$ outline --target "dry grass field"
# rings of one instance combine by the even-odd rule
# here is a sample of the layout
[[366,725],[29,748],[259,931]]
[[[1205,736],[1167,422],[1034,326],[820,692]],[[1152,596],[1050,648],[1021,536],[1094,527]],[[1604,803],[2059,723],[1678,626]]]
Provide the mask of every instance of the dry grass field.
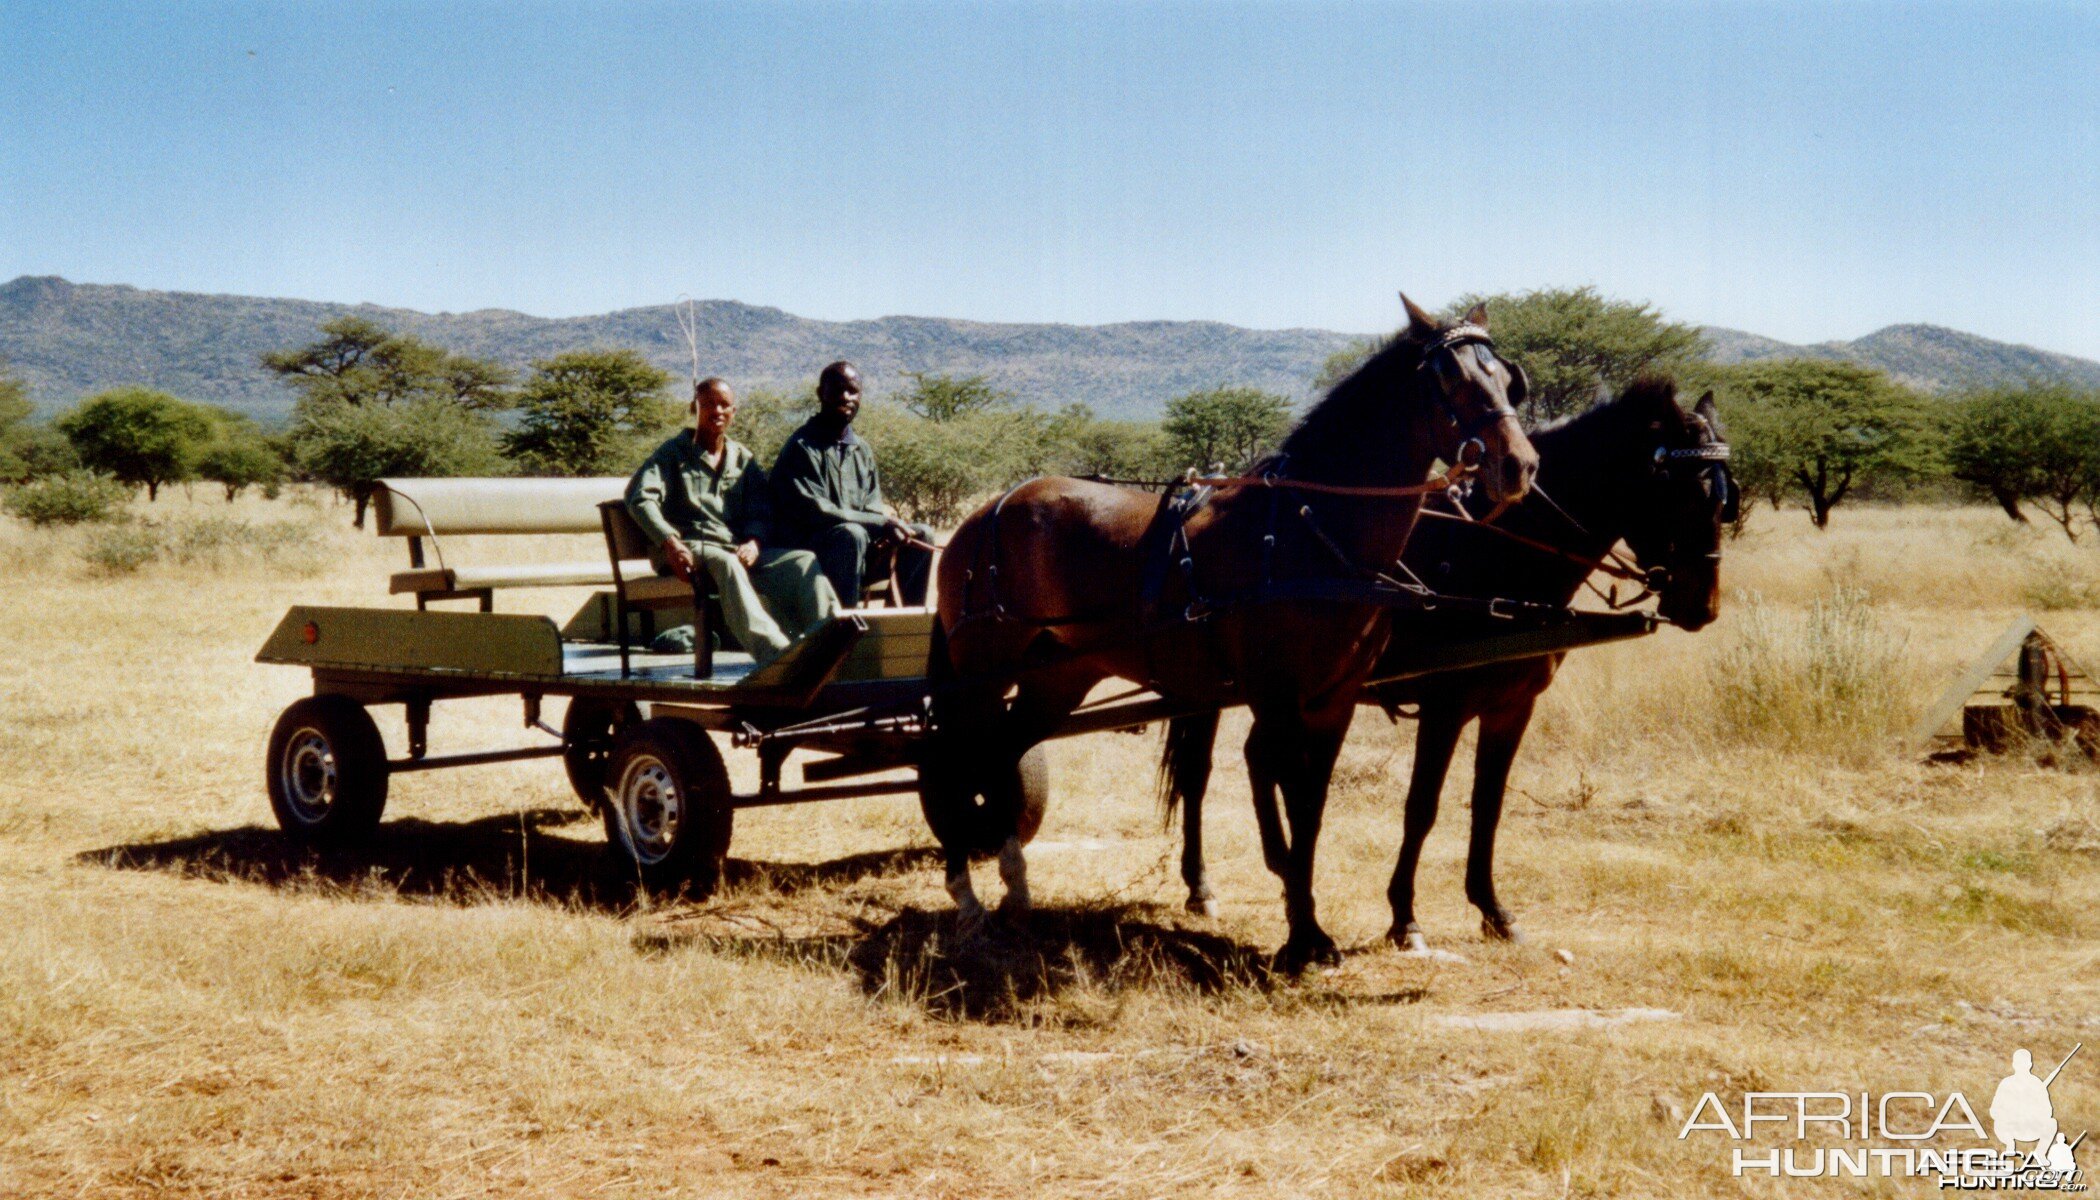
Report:
[[[739,818],[731,885],[710,903],[650,906],[604,868],[602,837],[546,761],[397,778],[382,836],[356,860],[305,859],[279,843],[261,786],[264,738],[307,678],[250,658],[291,602],[380,603],[403,548],[347,529],[347,510],[308,497],[224,505],[201,490],[153,505],[147,535],[37,530],[0,520],[0,1197],[1012,1196],[1895,1196],[1935,1190],[1929,1180],[1732,1179],[1725,1141],[1677,1129],[1703,1091],[1963,1089],[1981,1110],[2016,1045],[2051,1065],[2080,1040],[2093,1042],[2051,1090],[2068,1131],[2100,1123],[2100,776],[2017,761],[1929,767],[1892,738],[2014,616],[2029,610],[2075,654],[2100,663],[2100,552],[1980,510],[1839,510],[1830,533],[1766,510],[1729,550],[1722,622],[1575,656],[1549,697],[1517,768],[1501,846],[1500,889],[1532,940],[1486,945],[1460,890],[1467,806],[1455,780],[1421,874],[1422,923],[1460,962],[1404,958],[1379,942],[1412,734],[1363,713],[1343,754],[1319,869],[1324,921],[1352,953],[1338,971],[1283,981],[1261,969],[1284,931],[1277,886],[1261,867],[1237,752],[1244,719],[1227,720],[1209,824],[1221,918],[1190,918],[1150,790],[1158,736],[1102,735],[1055,745],[1056,797],[1031,863],[1039,908],[1030,927],[959,946],[916,804],[906,798],[760,811]],[[433,753],[528,743],[515,701],[438,706]],[[1472,1028],[1454,1017],[1576,1008],[1670,1010],[1676,1019],[1549,1032]],[[579,597],[547,592],[508,600],[565,615]],[[492,538],[448,554],[516,557]]]

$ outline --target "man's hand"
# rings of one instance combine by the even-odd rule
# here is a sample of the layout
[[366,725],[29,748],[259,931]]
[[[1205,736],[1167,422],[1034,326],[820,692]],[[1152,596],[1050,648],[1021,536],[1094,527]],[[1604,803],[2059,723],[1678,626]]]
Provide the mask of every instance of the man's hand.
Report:
[[667,564],[675,576],[680,580],[690,582],[696,565],[693,553],[680,539],[672,538],[664,541],[664,554]]
[[740,564],[748,569],[754,566],[759,556],[760,549],[759,543],[754,539],[743,542],[735,547],[735,555]]
[[890,517],[881,535],[887,540],[901,544],[913,541],[917,535],[910,525],[895,517]]

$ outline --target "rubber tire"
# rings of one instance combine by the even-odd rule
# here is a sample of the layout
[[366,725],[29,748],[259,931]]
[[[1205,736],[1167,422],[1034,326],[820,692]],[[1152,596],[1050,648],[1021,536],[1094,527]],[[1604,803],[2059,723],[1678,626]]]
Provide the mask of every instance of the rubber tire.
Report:
[[[602,812],[609,845],[621,862],[653,894],[681,894],[696,900],[708,898],[719,885],[733,833],[730,781],[719,751],[704,731],[687,721],[658,717],[629,727],[616,740],[607,772],[608,796]],[[636,772],[660,767],[657,782],[666,785],[679,809],[666,845],[648,847],[629,834],[627,790],[637,785]]]
[[[269,738],[266,761],[266,784],[272,808],[281,829],[298,842],[324,849],[349,845],[368,836],[380,821],[388,794],[389,772],[384,743],[368,712],[357,702],[339,695],[317,695],[300,700],[284,710]],[[316,736],[335,773],[332,798],[320,813],[305,811],[289,790],[296,782],[287,768],[287,757],[295,752],[306,735]]]
[[599,814],[605,807],[605,786],[612,753],[621,732],[641,723],[639,706],[631,702],[616,702],[595,698],[575,697],[570,700],[562,725],[563,761],[567,777],[574,792],[590,812]]
[[[984,797],[980,791],[969,796],[967,824],[950,830],[933,798],[939,789],[952,785],[943,766],[923,762],[919,770],[922,813],[936,837],[945,846],[958,839],[966,841],[974,858],[983,858],[997,853],[1001,847],[993,842],[994,835],[984,828]],[[1024,846],[1032,842],[1039,832],[1044,820],[1052,789],[1052,776],[1048,746],[1040,743],[1022,756],[1019,765],[1021,788],[1021,806],[1016,823],[1016,835]]]

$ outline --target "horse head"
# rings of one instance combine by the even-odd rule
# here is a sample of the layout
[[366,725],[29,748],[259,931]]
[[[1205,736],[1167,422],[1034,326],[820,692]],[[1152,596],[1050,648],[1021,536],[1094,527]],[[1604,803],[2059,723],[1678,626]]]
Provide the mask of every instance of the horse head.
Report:
[[1739,495],[1728,466],[1728,444],[1710,391],[1687,413],[1676,398],[1674,385],[1662,380],[1643,380],[1628,390],[1632,418],[1646,435],[1628,439],[1633,457],[1622,469],[1626,485],[1621,499],[1626,542],[1660,594],[1659,614],[1687,631],[1702,628],[1718,616],[1720,547],[1724,527],[1736,520]]
[[1528,394],[1528,379],[1520,366],[1501,359],[1494,351],[1484,304],[1476,304],[1458,323],[1439,322],[1402,294],[1401,298],[1410,321],[1402,339],[1420,345],[1420,370],[1430,375],[1440,414],[1434,421],[1439,454],[1446,462],[1474,464],[1490,498],[1499,503],[1515,503],[1528,494],[1540,459],[1519,424],[1516,408]]

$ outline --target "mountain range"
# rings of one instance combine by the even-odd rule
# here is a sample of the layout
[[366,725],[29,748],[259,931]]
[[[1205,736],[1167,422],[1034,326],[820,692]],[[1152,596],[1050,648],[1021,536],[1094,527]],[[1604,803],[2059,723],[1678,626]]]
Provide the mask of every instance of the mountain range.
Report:
[[[627,345],[682,378],[691,357],[668,304],[576,318],[542,318],[505,310],[430,314],[406,309],[289,299],[169,292],[25,275],[0,286],[0,361],[28,382],[41,411],[60,409],[84,394],[124,384],[143,384],[275,421],[290,411],[291,392],[257,364],[262,352],[312,342],[324,321],[355,314],[445,347],[518,367],[568,349]],[[896,316],[842,323],[807,319],[773,308],[717,299],[696,304],[703,372],[723,375],[742,388],[806,388],[822,364],[841,357],[857,363],[876,397],[903,386],[907,370],[985,376],[1018,399],[1052,409],[1081,400],[1105,417],[1150,418],[1177,394],[1222,384],[1248,385],[1303,399],[1325,359],[1363,336],[1314,329],[1256,330],[1207,321],[1152,321],[1093,326],[973,322],[962,319]],[[2100,363],[1928,325],[1897,325],[1850,342],[1794,345],[1727,328],[1706,327],[1710,357],[1721,363],[1800,356],[1850,360],[1882,369],[1910,385],[1936,391],[2041,378],[2100,388]]]

